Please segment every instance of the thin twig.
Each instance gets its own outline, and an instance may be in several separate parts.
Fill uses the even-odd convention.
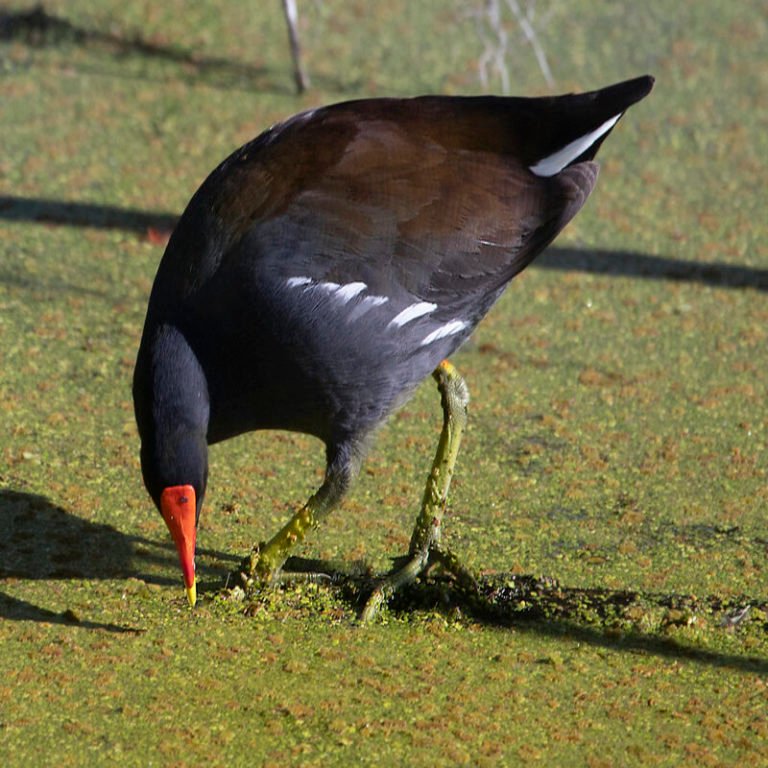
[[[533,49],[538,63],[544,77],[547,83],[550,87],[554,86],[555,82],[544,51],[532,23],[535,13],[533,0],[530,0],[527,6],[527,13],[524,13],[517,0],[506,0],[508,6],[515,17],[526,39]]]
[[[294,78],[298,94],[305,92],[308,88],[310,84],[309,78],[304,70],[301,59],[301,50],[298,32],[298,12],[296,0],[283,0],[283,9],[287,24],[292,58],[294,69]]]

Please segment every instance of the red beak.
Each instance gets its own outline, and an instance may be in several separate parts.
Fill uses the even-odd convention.
[[[190,484],[165,488],[161,495],[161,512],[177,548],[183,574],[186,591],[190,604],[194,607],[196,600],[195,565],[196,523],[196,494],[194,489]]]

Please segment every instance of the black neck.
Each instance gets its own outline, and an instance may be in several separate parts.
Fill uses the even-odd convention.
[[[205,490],[207,477],[207,437],[209,414],[209,398],[206,378],[197,358],[181,332],[172,325],[158,325],[151,331],[147,328],[139,352],[134,380],[134,395],[138,426],[142,443],[141,450],[142,471],[147,489],[157,505],[163,489],[171,486],[189,484],[195,487],[199,510]]]

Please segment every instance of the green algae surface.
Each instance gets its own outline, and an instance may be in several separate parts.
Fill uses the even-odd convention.
[[[317,104],[361,96],[479,92],[474,68],[482,48],[460,3],[300,3],[312,91],[296,97],[279,3],[90,3],[49,2],[34,16],[20,2],[0,10],[0,641],[0,754],[4,765],[398,765],[718,766],[768,762],[768,528],[768,370],[768,260],[765,203],[768,114],[759,107],[768,89],[768,18],[762,2],[555,3],[540,36],[561,91],[588,89],[649,71],[658,78],[654,93],[627,115],[601,151],[602,175],[593,199],[555,245],[518,279],[454,361],[471,387],[470,418],[444,523],[445,542],[481,580],[480,600],[436,577],[407,591],[370,627],[357,624],[355,590],[305,583],[240,602],[220,597],[228,573],[253,543],[271,535],[318,485],[323,471],[323,446],[303,436],[269,432],[246,436],[212,449],[211,481],[199,533],[199,606],[188,610],[172,544],[141,483],[129,384],[148,295],[167,231],[205,174],[230,151],[276,120]],[[431,380],[382,430],[349,501],[296,553],[378,573],[405,551],[442,420]],[[508,59],[516,94],[546,92],[533,55],[520,45]]]

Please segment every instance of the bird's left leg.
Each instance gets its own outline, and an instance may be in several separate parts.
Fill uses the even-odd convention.
[[[329,513],[340,504],[359,468],[361,451],[357,444],[345,443],[328,450],[328,459],[324,482],[318,490],[268,542],[255,546],[250,554],[245,558],[240,567],[241,577],[247,584],[250,579],[265,583],[272,583],[279,580],[283,566],[292,548],[304,539],[310,530],[316,528]]]
[[[431,557],[464,580],[472,577],[458,563],[455,557],[439,548],[442,520],[463,431],[466,425],[469,394],[466,384],[454,366],[444,359],[433,373],[441,396],[444,419],[443,426],[434,461],[427,482],[420,512],[413,532],[408,555],[405,564],[383,579],[371,595],[361,615],[362,621],[367,621],[374,617],[382,604],[401,587],[414,581],[428,567]]]

